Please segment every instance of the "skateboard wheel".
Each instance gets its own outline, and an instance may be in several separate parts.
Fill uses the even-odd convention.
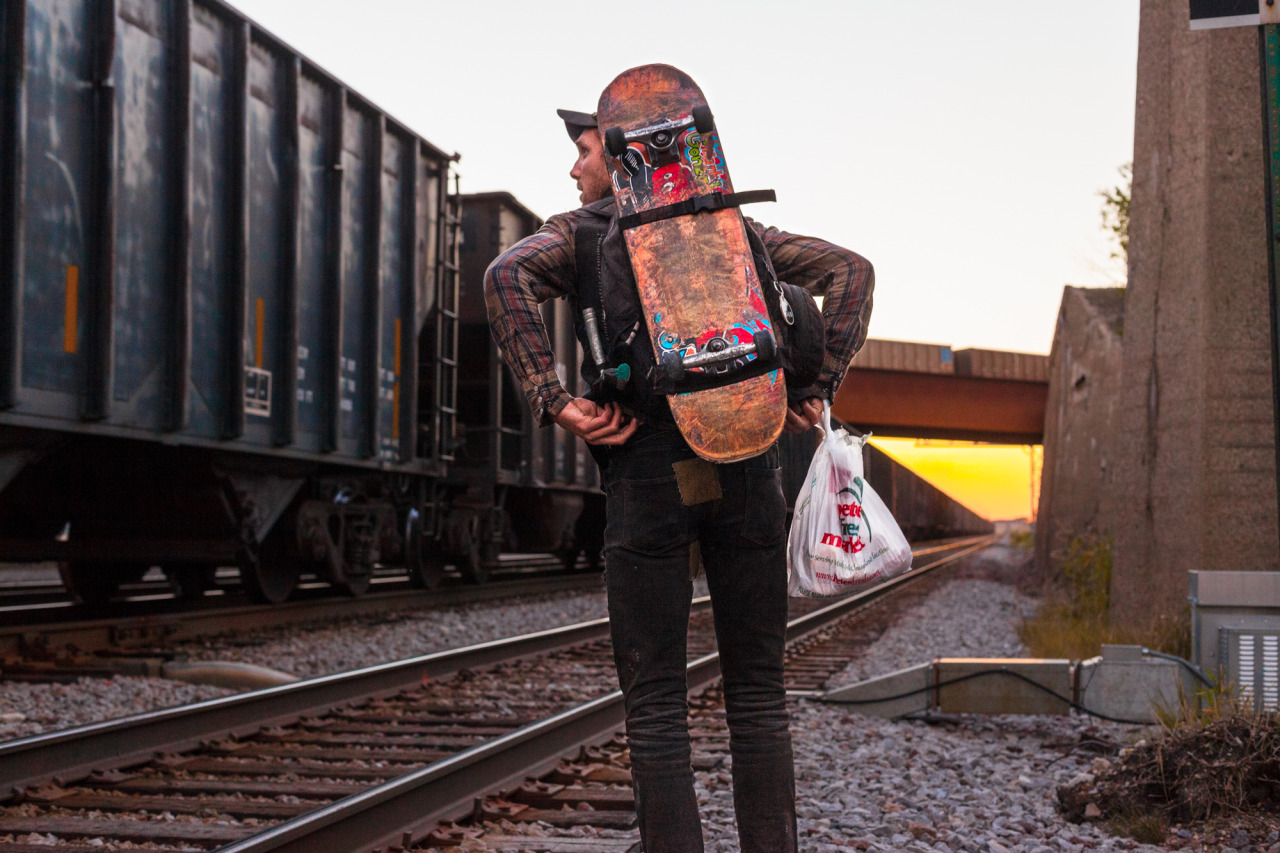
[[[609,154],[614,157],[620,157],[627,148],[627,146],[624,134],[620,127],[615,126],[607,129],[605,133],[605,147]]]
[[[771,361],[777,356],[777,350],[775,340],[771,332],[764,330],[756,332],[753,336],[753,341],[756,348],[756,353],[758,357],[766,361]]]
[[[685,370],[682,358],[678,352],[670,351],[666,351],[661,356],[660,361],[664,374],[671,382],[678,382],[684,378]]]
[[[692,113],[695,126],[699,134],[705,134],[711,132],[715,127],[713,115],[709,106],[705,105],[694,107]]]

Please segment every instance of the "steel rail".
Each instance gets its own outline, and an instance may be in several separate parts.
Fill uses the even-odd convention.
[[[540,654],[609,636],[607,617],[578,624],[479,644],[255,691],[0,743],[0,800],[12,792],[60,779],[68,783],[106,765],[124,767],[147,762],[158,752],[178,752],[229,735],[243,735],[368,697],[393,695],[426,679],[437,679],[465,670]]]
[[[470,811],[475,798],[551,768],[565,755],[583,746],[606,741],[622,726],[625,718],[621,691],[614,692],[456,755],[447,759],[281,823],[238,842],[217,849],[221,853],[311,853],[316,850],[357,851],[397,844],[405,832],[416,834],[445,820],[454,819]],[[997,536],[961,540],[949,547],[962,549],[865,592],[855,594],[788,623],[787,639],[790,644],[821,630],[869,602],[888,595],[929,575],[935,569],[996,542]],[[712,653],[688,663],[687,680],[693,692],[719,677],[719,653]]]
[[[993,545],[1000,537],[993,535],[960,540],[949,545],[925,549],[920,552],[913,552],[913,557],[936,553],[953,548],[963,549],[924,566],[915,568],[911,571],[883,583],[870,590],[837,600],[828,606],[796,618],[788,623],[786,638],[789,643],[798,641],[815,633],[844,618],[849,611],[876,598],[880,598],[917,581],[935,569],[969,554]]]
[[[0,655],[18,656],[34,648],[54,650],[74,645],[81,652],[175,641],[224,632],[285,626],[318,619],[378,614],[483,601],[502,597],[603,587],[600,573],[582,571],[574,574],[560,574],[508,580],[498,578],[484,585],[462,584],[429,591],[399,588],[393,591],[371,593],[356,599],[332,597],[302,599],[277,605],[236,604],[221,607],[213,597],[200,604],[160,612],[72,621],[23,623],[16,613],[5,615],[14,619],[0,627]]]

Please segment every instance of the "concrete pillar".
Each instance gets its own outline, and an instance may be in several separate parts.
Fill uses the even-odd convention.
[[[1189,570],[1280,569],[1270,351],[1261,101],[1256,27],[1190,32],[1187,0],[1142,0],[1140,32],[1129,277],[1124,333],[1123,381],[1118,438],[1120,450],[1112,589],[1112,624],[1139,624],[1155,617],[1179,618],[1186,608]]]
[[[1044,423],[1044,455],[1035,542],[1035,572],[1042,581],[1058,573],[1073,540],[1103,540],[1114,536],[1114,508],[1111,504],[1115,493],[1117,409],[1121,396],[1124,288],[1065,288],[1063,294],[1049,361],[1049,388]]]

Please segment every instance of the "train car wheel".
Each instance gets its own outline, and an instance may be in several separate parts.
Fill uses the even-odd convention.
[[[417,510],[409,510],[405,527],[405,564],[411,584],[418,588],[435,589],[444,577],[444,562],[438,548],[434,548],[425,538],[420,515]]]
[[[458,556],[456,564],[463,578],[470,583],[481,584],[488,581],[490,574],[489,567],[482,561],[480,543],[474,539],[468,545],[466,552]]]
[[[565,570],[572,571],[576,569],[579,555],[581,554],[581,548],[571,544],[554,552]]]
[[[188,600],[197,600],[203,597],[205,591],[216,587],[216,567],[204,565],[177,565],[164,567],[164,571],[177,598]]]
[[[263,542],[260,554],[256,557],[245,555],[240,562],[240,572],[242,583],[248,595],[257,602],[268,604],[278,604],[288,599],[298,584],[301,572],[299,558],[284,544],[283,537],[273,533]]]
[[[80,602],[88,606],[94,607],[105,605],[118,591],[121,581],[121,577],[114,564],[108,563],[75,561],[59,563],[59,573],[68,592]]]
[[[445,576],[445,561],[439,553],[424,547],[425,553],[414,562],[408,563],[408,573],[411,584],[415,587],[428,590],[437,588]]]
[[[368,567],[348,563],[344,568],[344,578],[336,583],[337,588],[347,595],[353,597],[360,597],[370,589],[372,573]]]

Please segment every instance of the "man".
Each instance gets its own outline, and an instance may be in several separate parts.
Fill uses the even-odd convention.
[[[593,115],[559,110],[579,154],[569,174],[577,183],[583,208],[551,217],[540,230],[496,259],[485,275],[486,299],[494,338],[526,393],[537,422],[558,424],[593,445],[606,496],[605,573],[615,660],[624,697],[639,827],[645,853],[687,853],[704,850],[692,776],[687,725],[686,638],[692,588],[690,567],[702,562],[712,597],[730,736],[735,809],[743,853],[784,853],[796,850],[794,779],[782,667],[786,615],[785,500],[781,491],[776,447],[750,460],[718,466],[696,457],[678,432],[663,398],[632,406],[626,398],[601,403],[567,393],[559,376],[537,304],[553,297],[568,298],[577,310],[576,232],[589,222],[613,216],[612,186],[601,135]],[[856,254],[816,239],[789,234],[746,220],[764,241],[779,278],[824,296],[827,354],[816,386],[793,393],[785,426],[798,433],[819,422],[822,398],[830,399],[866,334],[873,284],[872,265]],[[620,286],[607,278],[600,289]]]

